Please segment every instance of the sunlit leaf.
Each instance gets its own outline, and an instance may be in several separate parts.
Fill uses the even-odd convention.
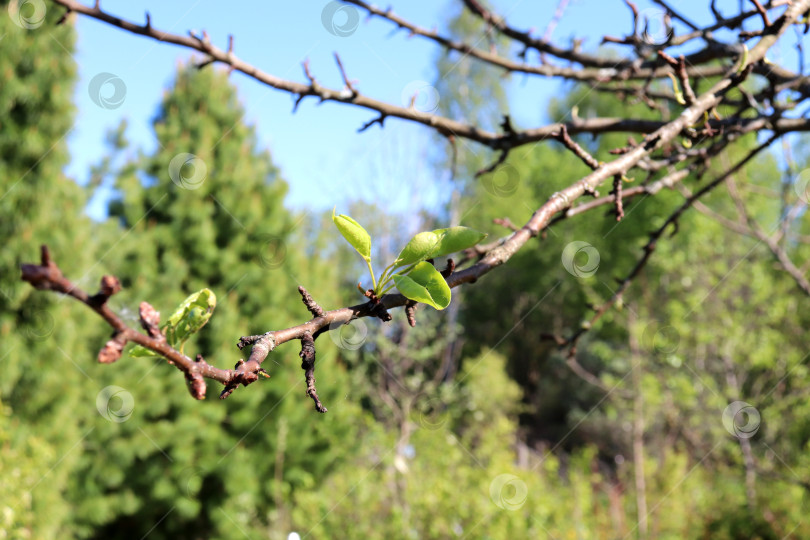
[[[334,208],[332,219],[338,229],[343,236],[358,252],[366,261],[370,261],[371,247],[371,241],[370,236],[367,231],[352,218],[345,215],[335,215]]]
[[[449,305],[451,298],[451,291],[444,278],[429,262],[420,262],[406,275],[395,275],[393,278],[399,291],[409,299],[429,305],[441,311]]]
[[[209,321],[216,306],[216,295],[210,290],[205,288],[187,297],[176,309],[165,324],[161,326],[162,331],[166,338],[169,345],[182,351],[185,343],[190,337],[201,329]],[[130,357],[138,358],[149,357],[158,357],[154,352],[141,346],[136,346],[128,352]]]
[[[415,235],[402,250],[399,254],[395,263],[395,267],[411,265],[431,257],[439,244],[441,237],[434,232],[421,232]]]
[[[435,257],[448,255],[472,247],[487,237],[487,234],[467,227],[459,226],[432,231],[439,236],[440,240],[435,252],[430,256]]]

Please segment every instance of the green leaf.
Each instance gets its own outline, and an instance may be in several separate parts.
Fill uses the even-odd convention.
[[[431,257],[440,242],[440,236],[433,232],[421,232],[415,235],[402,250],[399,254],[395,263],[395,267],[405,266],[417,263]]]
[[[455,227],[435,230],[434,233],[440,236],[440,241],[436,251],[430,256],[435,257],[442,256],[461,251],[476,245],[489,235],[467,227],[459,226]]]
[[[345,215],[340,215],[336,216],[333,208],[333,214],[332,219],[338,229],[343,236],[358,252],[366,261],[370,261],[371,247],[371,241],[370,236],[367,231],[352,218]]]
[[[160,358],[154,352],[140,345],[136,345],[129,351],[128,355],[133,358]]]
[[[473,246],[485,238],[487,234],[462,226],[450,227],[452,228],[439,229],[429,232],[421,232],[414,236],[400,253],[395,263],[395,267],[406,266],[435,257],[451,254]]]
[[[406,275],[394,275],[393,278],[399,291],[409,299],[429,305],[441,311],[449,305],[451,298],[451,291],[445,280],[437,270],[429,262],[420,262]]]
[[[210,290],[205,288],[187,297],[176,309],[165,324],[161,327],[169,345],[182,351],[186,341],[206,324],[211,317],[216,305],[216,295]],[[146,357],[159,358],[154,352],[139,345],[132,348],[129,352],[129,356],[135,358],[142,358]]]
[[[216,306],[216,297],[213,292],[206,288],[191,295],[183,301],[169,318],[165,330],[165,334],[170,345],[175,347],[179,344],[181,349],[190,336],[197,332],[208,322]]]

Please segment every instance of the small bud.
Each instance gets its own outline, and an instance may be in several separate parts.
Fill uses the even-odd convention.
[[[99,352],[98,357],[98,361],[101,363],[108,364],[113,363],[121,357],[123,349],[126,343],[126,340],[122,338],[121,334],[116,333],[104,346]]]
[[[205,399],[206,389],[206,385],[202,376],[198,372],[186,373],[186,378],[191,396],[198,400],[202,400]]]
[[[115,294],[121,290],[121,286],[120,282],[116,276],[106,275],[101,278],[100,287],[100,291],[103,296],[109,297]]]

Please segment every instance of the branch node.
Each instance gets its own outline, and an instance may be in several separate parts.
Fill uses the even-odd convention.
[[[148,303],[144,301],[140,303],[139,310],[139,319],[142,327],[146,330],[150,337],[158,339],[165,339],[161,332],[159,327],[160,319],[160,314]]]
[[[413,300],[409,300],[405,305],[405,311],[408,323],[410,327],[415,327],[416,325],[415,312],[417,307],[417,303]]]
[[[314,402],[316,410],[320,413],[327,413],[327,408],[323,406],[317,394],[314,374],[316,354],[313,337],[309,331],[306,331],[301,339],[302,348],[299,355],[302,359],[302,363],[301,367],[305,370],[305,379],[307,388],[306,395],[312,398]]]

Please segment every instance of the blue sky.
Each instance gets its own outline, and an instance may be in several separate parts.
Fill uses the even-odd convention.
[[[294,114],[292,96],[272,89],[236,72],[230,76],[246,109],[246,122],[256,125],[261,146],[269,148],[290,187],[287,206],[320,211],[359,198],[372,198],[382,205],[404,210],[415,204],[435,202],[447,196],[436,188],[437,173],[427,161],[435,141],[425,128],[389,118],[383,130],[376,126],[360,134],[356,130],[375,115],[350,106],[305,100]],[[386,21],[361,17],[358,28],[348,36],[336,36],[323,23],[322,14],[329,1],[224,3],[211,0],[159,2],[108,2],[102,7],[116,15],[140,22],[148,9],[154,27],[176,33],[205,29],[216,44],[225,49],[230,32],[235,35],[235,53],[244,60],[279,77],[305,82],[301,62],[307,58],[318,82],[338,89],[343,85],[331,54],[338,51],[349,75],[365,95],[400,104],[412,86],[435,80],[434,62],[440,50],[428,41],[397,31]],[[79,79],[76,89],[77,122],[68,139],[72,156],[67,173],[82,184],[88,180],[90,166],[104,156],[104,133],[125,118],[129,121],[128,139],[148,152],[155,146],[151,123],[163,92],[170,84],[177,64],[191,57],[192,51],[136,36],[86,17],[77,18]],[[567,44],[573,36],[586,37],[584,48],[595,48],[603,34],[624,35],[630,30],[631,17],[623,0],[572,0],[553,37],[557,44]],[[515,77],[508,84],[512,117],[522,126],[534,126],[558,119],[545,118],[546,102],[564,88],[558,80]],[[493,6],[515,26],[543,32],[557,4],[557,0],[496,0]],[[392,2],[393,11],[422,26],[441,28],[459,1],[412,0]],[[90,96],[91,81],[102,72],[121,78],[127,91],[119,107],[100,108]],[[708,1],[688,0],[672,3],[682,12],[701,22],[709,18]],[[728,13],[738,7],[737,0],[717,2]],[[347,21],[350,11],[335,14],[338,27]],[[641,0],[638,7],[653,13],[661,9]],[[414,186],[422,186],[423,201],[414,201]],[[109,84],[101,92],[113,92]]]

